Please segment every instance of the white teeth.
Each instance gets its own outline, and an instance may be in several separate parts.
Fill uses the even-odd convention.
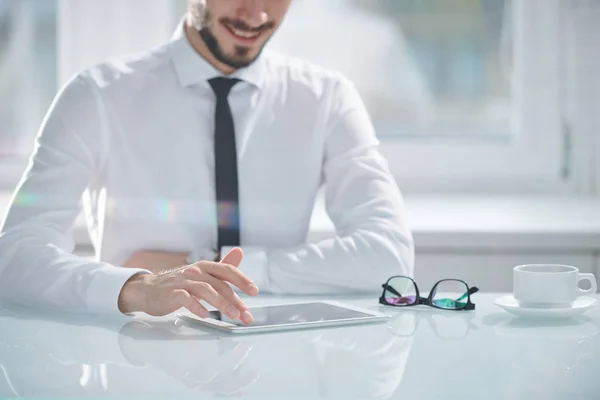
[[[253,33],[242,31],[235,29],[232,28],[232,32],[233,31],[235,35],[245,38],[252,39],[258,37],[259,33]]]

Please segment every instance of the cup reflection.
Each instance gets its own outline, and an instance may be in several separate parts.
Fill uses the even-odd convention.
[[[599,388],[597,381],[597,343],[600,330],[592,320],[585,316],[561,319],[531,318],[519,318],[504,314],[490,314],[483,318],[483,323],[492,328],[494,333],[501,342],[504,349],[504,355],[512,367],[508,373],[513,383],[513,390],[526,398],[540,398],[541,394],[546,392],[549,384],[558,398],[590,398],[585,393],[598,392]]]

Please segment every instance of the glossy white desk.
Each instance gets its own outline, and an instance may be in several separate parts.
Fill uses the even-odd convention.
[[[172,318],[156,319],[140,318],[111,321],[36,312],[31,310],[4,307],[0,312],[0,398],[19,396],[41,398],[87,397],[120,398],[181,398],[208,399],[226,396],[250,399],[317,399],[386,398],[410,400],[446,399],[600,399],[600,307],[577,319],[564,321],[530,321],[515,319],[491,304],[495,294],[477,294],[473,297],[478,309],[470,313],[391,309],[378,306],[375,299],[343,299],[363,306],[385,310],[394,316],[389,323],[366,326],[239,337],[223,336],[194,328]],[[293,301],[265,297],[252,303]]]

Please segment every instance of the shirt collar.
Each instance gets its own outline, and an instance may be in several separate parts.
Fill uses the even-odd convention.
[[[178,26],[172,38],[171,45],[171,50],[172,58],[177,76],[182,86],[190,86],[205,82],[212,78],[225,76],[204,59],[192,46],[189,42],[184,32],[185,17]],[[240,79],[251,84],[260,89],[263,85],[265,76],[265,55],[263,54],[249,66],[237,70],[227,77]]]

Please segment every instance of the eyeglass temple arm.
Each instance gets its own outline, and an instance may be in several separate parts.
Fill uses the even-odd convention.
[[[459,301],[463,300],[467,297],[474,294],[475,293],[479,291],[480,290],[476,287],[471,287],[468,291],[455,301]]]
[[[389,291],[393,294],[400,297],[403,297],[402,294],[401,294],[392,287],[386,284],[383,284],[382,286],[384,290],[388,290]]]

